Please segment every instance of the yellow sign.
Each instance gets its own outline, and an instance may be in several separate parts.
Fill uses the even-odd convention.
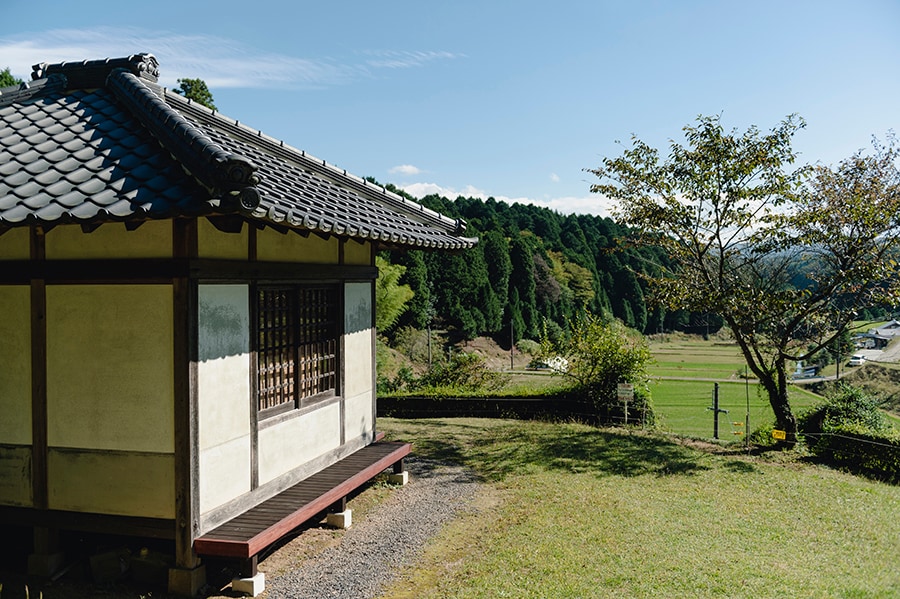
[[[783,440],[787,439],[786,438],[786,432],[781,430],[774,429],[772,432],[772,435],[774,439]]]

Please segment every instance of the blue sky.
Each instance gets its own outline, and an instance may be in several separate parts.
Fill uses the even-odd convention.
[[[0,27],[0,66],[27,80],[33,63],[124,56],[146,50],[159,58],[163,84],[173,88],[180,77],[200,77],[209,84],[220,112],[351,172],[396,184],[418,197],[434,192],[540,204],[558,211],[606,214],[607,203],[588,189],[594,178],[583,170],[599,165],[602,157],[619,155],[632,134],[662,149],[699,115],[721,114],[725,127],[771,129],[788,114],[799,113],[808,124],[794,139],[803,163],[834,164],[900,125],[900,0],[615,1],[355,1],[253,0],[123,2],[111,0],[3,0]]]

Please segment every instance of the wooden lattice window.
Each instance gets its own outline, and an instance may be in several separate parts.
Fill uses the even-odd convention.
[[[268,415],[273,415],[289,409],[298,408],[334,395],[336,391],[338,362],[337,291],[335,286],[266,286],[258,289],[257,315],[259,325],[257,351],[258,373],[258,409]]]

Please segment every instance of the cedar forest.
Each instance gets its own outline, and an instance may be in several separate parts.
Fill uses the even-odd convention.
[[[639,274],[655,272],[666,258],[659,250],[629,245],[629,231],[609,218],[583,214],[562,215],[544,207],[462,197],[452,200],[431,194],[417,201],[428,208],[467,222],[467,235],[481,238],[476,248],[460,253],[409,251],[386,254],[390,262],[406,268],[401,281],[415,292],[406,309],[393,328],[409,326],[422,330],[429,326],[456,331],[464,340],[483,335],[503,340],[540,339],[545,332],[553,338],[578,311],[585,309],[596,314],[612,314],[627,326],[648,334],[674,330],[702,333],[715,331],[722,325],[718,316],[675,311],[649,305],[645,300],[646,287]],[[388,183],[387,189],[411,199],[415,199]]]

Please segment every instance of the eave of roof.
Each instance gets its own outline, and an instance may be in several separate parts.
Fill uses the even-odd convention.
[[[89,226],[122,220],[132,225],[150,219],[238,214],[259,226],[267,225],[370,241],[390,247],[460,249],[472,247],[478,239],[464,237],[465,222],[450,219],[242,124],[157,86],[158,65],[152,55],[142,54],[120,59],[35,65],[34,82],[0,91],[0,229],[35,224],[46,226],[74,222]]]

